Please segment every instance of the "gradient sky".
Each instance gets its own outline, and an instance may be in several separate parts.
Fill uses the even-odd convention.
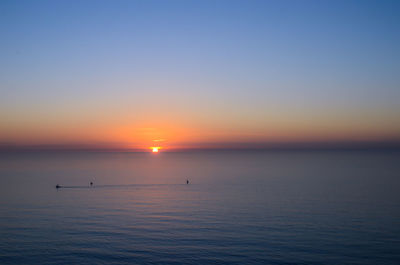
[[[92,145],[109,147],[140,148],[158,145],[168,148],[207,146],[237,143],[326,142],[337,141],[400,141],[400,1],[101,1],[2,1],[0,5],[0,144],[9,145]]]

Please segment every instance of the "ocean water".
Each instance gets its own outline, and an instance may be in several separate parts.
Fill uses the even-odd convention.
[[[0,264],[375,264],[400,264],[400,154],[395,152],[317,151],[307,152],[273,151],[267,152],[217,152],[145,154],[141,153],[4,153],[0,155]],[[57,190],[56,183],[65,187]],[[95,184],[89,188],[90,180]]]

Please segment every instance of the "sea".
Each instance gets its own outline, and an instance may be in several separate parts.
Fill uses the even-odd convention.
[[[317,150],[305,151],[273,150],[267,151],[218,151],[139,153],[97,152],[5,152],[0,154],[0,264],[240,264],[366,264],[381,265],[400,264],[400,151],[363,151]]]

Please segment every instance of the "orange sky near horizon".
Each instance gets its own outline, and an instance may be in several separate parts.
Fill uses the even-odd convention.
[[[114,121],[118,119],[97,121],[94,119],[86,123],[78,117],[71,118],[69,123],[55,121],[39,122],[33,121],[21,124],[15,122],[6,127],[1,127],[0,142],[21,145],[78,145],[108,148],[135,149],[146,149],[154,146],[158,146],[164,149],[189,148],[210,148],[217,147],[221,144],[238,143],[280,143],[303,142],[380,141],[399,141],[400,130],[398,125],[389,119],[379,120],[373,122],[360,120],[356,122],[350,117],[323,119],[325,115],[315,115],[307,118],[296,115],[291,121],[285,117],[275,118],[266,116],[263,121],[254,117],[233,119],[229,121],[219,120],[217,114],[211,119],[199,119],[190,121],[190,117],[178,119],[180,115],[172,116],[168,119],[164,115],[157,123],[157,118],[151,118],[146,122],[144,117],[142,121],[135,120],[132,124]]]

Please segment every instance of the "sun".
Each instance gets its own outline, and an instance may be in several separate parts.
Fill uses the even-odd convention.
[[[152,152],[154,153],[158,153],[160,148],[158,147],[152,147]]]

